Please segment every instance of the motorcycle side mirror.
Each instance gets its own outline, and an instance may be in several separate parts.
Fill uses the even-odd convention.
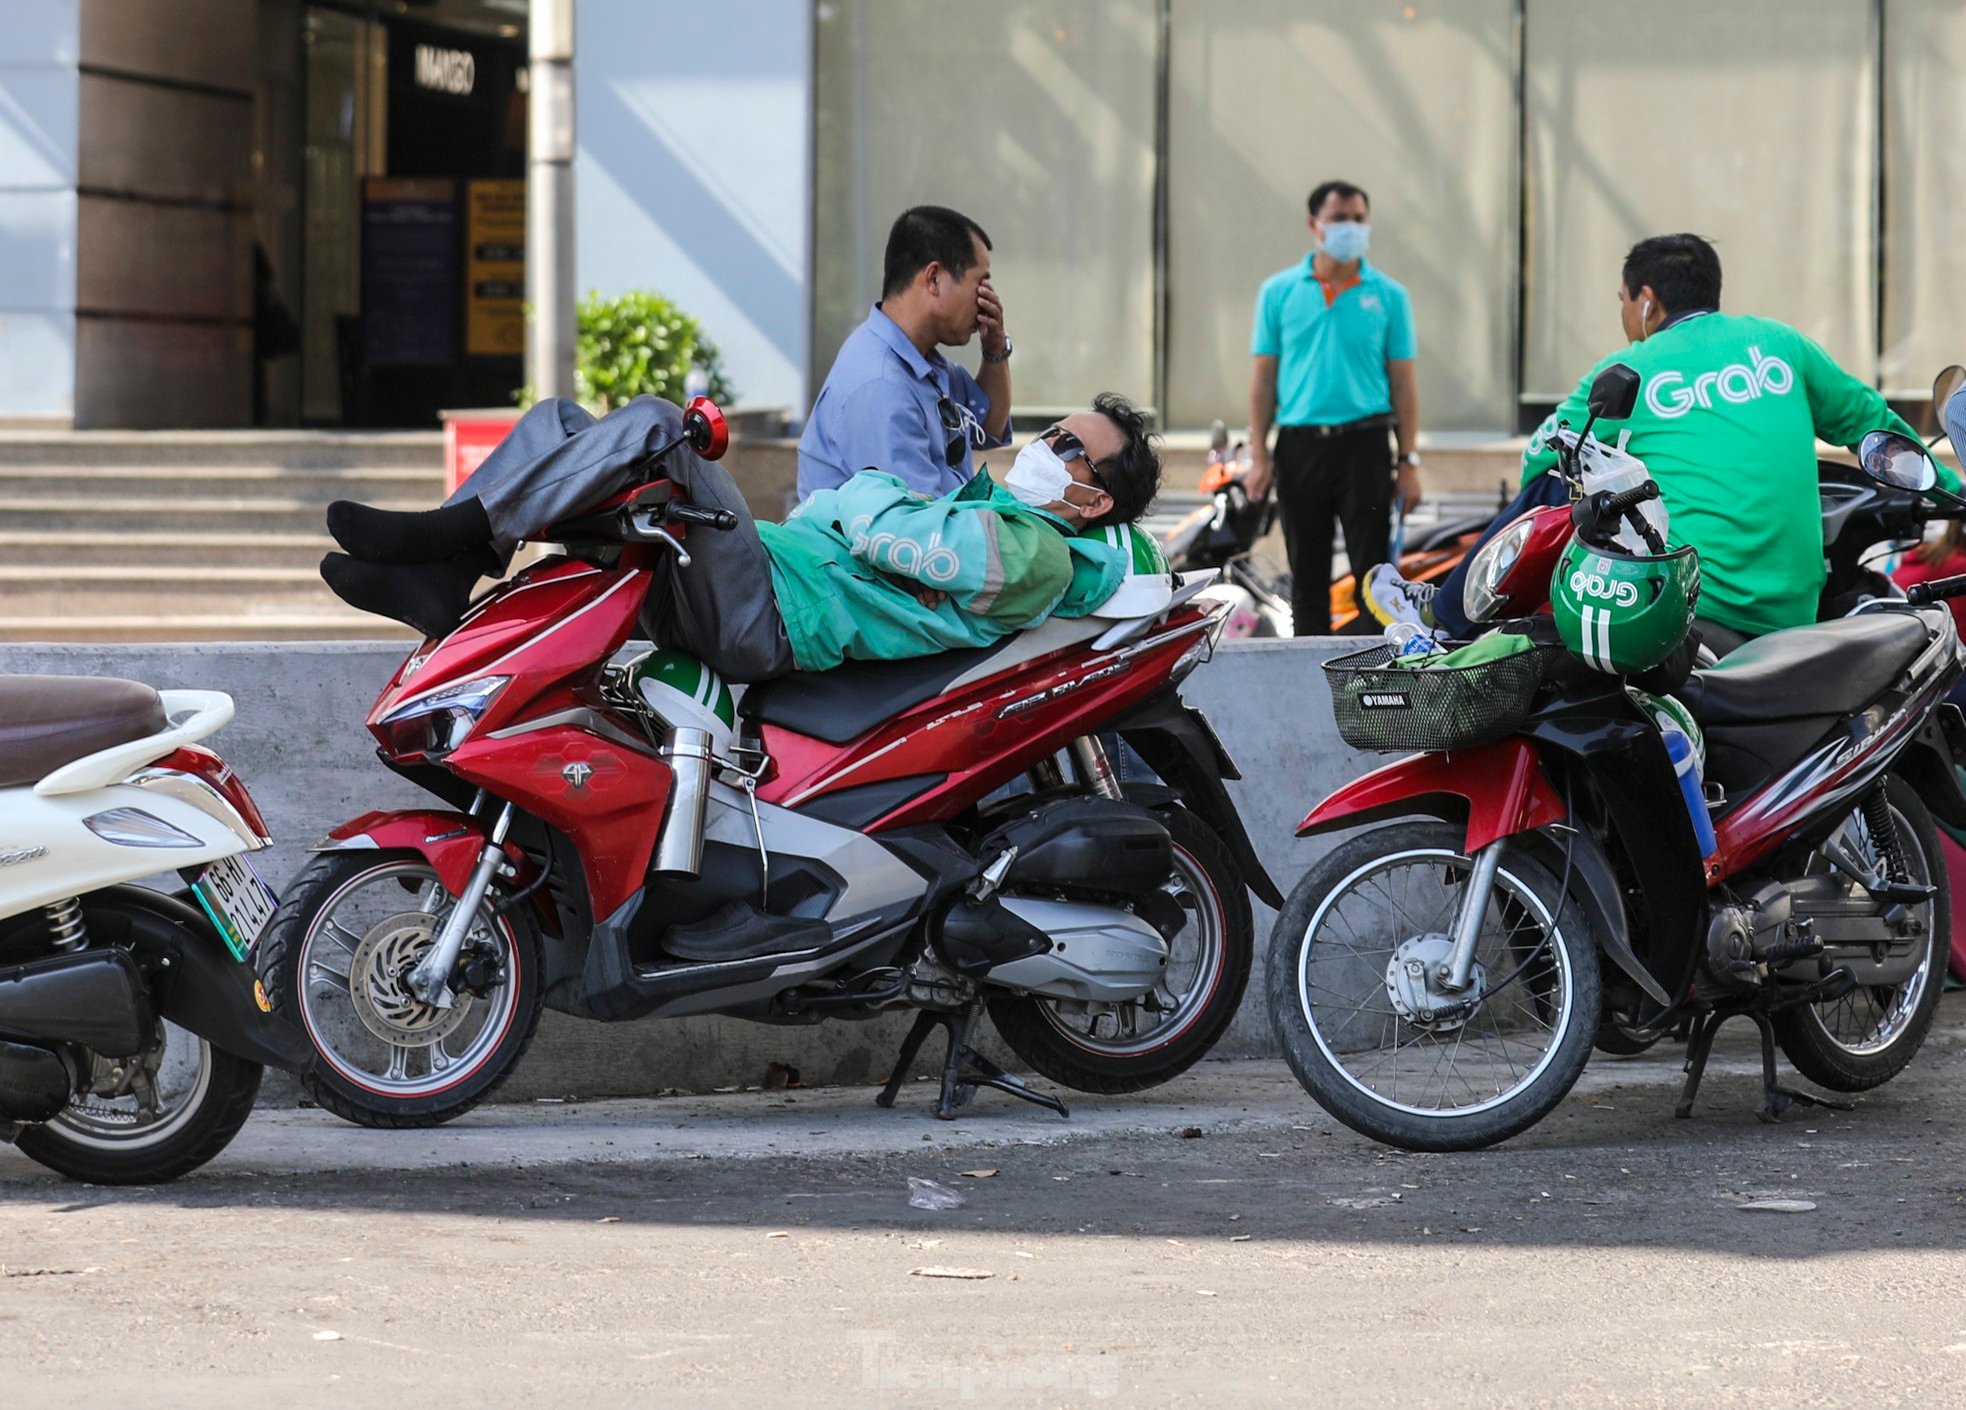
[[[1966,386],[1966,368],[1954,363],[1946,367],[1938,373],[1933,383],[1932,402],[1935,416],[1942,415],[1945,405],[1962,386]]]
[[[1891,431],[1879,430],[1867,434],[1859,445],[1859,465],[1871,479],[1884,486],[1916,492],[1930,491],[1936,483],[1936,469],[1924,446],[1913,439]]]
[[[685,439],[700,458],[713,461],[720,459],[727,449],[729,442],[729,431],[727,419],[719,407],[706,396],[696,396],[684,408],[682,425]]]
[[[1629,417],[1635,408],[1641,380],[1640,375],[1634,368],[1619,362],[1606,368],[1593,380],[1588,394],[1587,405],[1593,419],[1623,420]]]

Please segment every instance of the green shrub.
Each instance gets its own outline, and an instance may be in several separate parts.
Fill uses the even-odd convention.
[[[649,394],[680,404],[685,400],[685,379],[694,367],[707,377],[707,396],[726,408],[734,403],[736,393],[723,374],[718,349],[704,336],[700,323],[660,295],[647,291],[632,291],[609,299],[593,291],[577,305],[575,398],[600,414],[620,406],[638,395]]]

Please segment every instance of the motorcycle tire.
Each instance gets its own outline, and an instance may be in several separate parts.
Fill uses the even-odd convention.
[[[1915,1056],[1933,1024],[1946,978],[1951,929],[1949,881],[1937,826],[1923,801],[1912,786],[1893,773],[1886,780],[1886,797],[1917,884],[1936,886],[1923,942],[1927,947],[1923,967],[1890,1015],[1893,1030],[1883,1041],[1852,1041],[1831,1032],[1825,1009],[1833,1016],[1870,1011],[1886,1002],[1868,985],[1841,1000],[1780,1010],[1772,1016],[1780,1047],[1798,1072],[1819,1086],[1842,1093],[1872,1090],[1898,1074]]]
[[[1186,808],[1174,807],[1157,814],[1168,828],[1176,859],[1175,885],[1194,900],[1192,929],[1199,927],[1195,980],[1168,1021],[1142,1033],[1101,1039],[1099,1016],[1092,1017],[1090,1031],[1082,1032],[1062,1001],[1030,995],[994,994],[988,1001],[989,1017],[1006,1044],[1029,1068],[1072,1090],[1105,1095],[1132,1093],[1165,1083],[1188,1069],[1215,1045],[1236,1015],[1253,964],[1254,930],[1246,880],[1222,841]]]
[[[314,948],[328,928],[325,922],[367,886],[425,886],[436,878],[415,854],[364,851],[327,853],[313,859],[287,891],[260,945],[260,973],[274,1012],[292,1021],[308,1037],[318,1060],[301,1082],[317,1105],[355,1124],[382,1129],[429,1128],[456,1119],[486,1099],[508,1078],[535,1036],[543,1005],[542,948],[538,930],[522,906],[494,916],[484,907],[480,915],[502,947],[503,981],[483,998],[491,1012],[465,1052],[451,1056],[441,1039],[427,1044],[428,1033],[405,1032],[427,1050],[421,1082],[407,1074],[410,1056],[381,1074],[357,1063],[354,1052],[371,1048],[361,1031],[394,1013],[404,1015],[407,1023],[444,1023],[448,1019],[389,987],[388,963],[378,960],[360,976],[352,975],[363,947],[388,920],[355,935],[355,948],[337,938],[332,945],[349,954],[350,976],[342,977],[350,1016],[360,1029],[343,1020],[332,1000],[334,976],[320,973],[335,961],[331,950],[320,951],[326,965],[316,962]],[[357,1008],[351,994],[356,978],[368,986],[365,1008]],[[395,1055],[398,1047],[370,1028],[367,1037]],[[312,1000],[300,991],[303,981],[316,983]],[[439,1069],[435,1053],[445,1052],[449,1063]],[[403,958],[415,957],[414,939]]]
[[[250,1116],[262,1081],[261,1065],[222,1051],[170,1024],[159,1024],[168,1043],[190,1045],[200,1063],[185,1105],[149,1128],[139,1125],[124,1129],[90,1117],[91,1100],[80,1096],[49,1122],[23,1127],[15,1141],[22,1153],[50,1169],[77,1181],[103,1185],[144,1185],[168,1182],[202,1166],[226,1148]]]
[[[1505,926],[1499,948],[1488,943],[1492,922],[1485,923],[1477,961],[1495,984],[1448,1039],[1422,1030],[1395,1009],[1387,977],[1398,945],[1428,940],[1439,928],[1411,921],[1383,883],[1381,902],[1366,902],[1359,924],[1392,923],[1391,943],[1373,950],[1340,908],[1378,875],[1407,867],[1441,875],[1442,905],[1422,904],[1449,916],[1472,865],[1463,850],[1464,829],[1432,820],[1395,823],[1354,837],[1335,848],[1294,887],[1273,928],[1266,979],[1269,1012],[1280,1044],[1299,1081],[1328,1113],[1362,1135],[1405,1150],[1439,1152],[1478,1149],[1506,1140],[1540,1121],[1564,1098],[1586,1066],[1599,1023],[1602,1000],[1596,938],[1575,898],[1559,895],[1557,878],[1526,854],[1504,852],[1489,910],[1538,919],[1540,941],[1524,955],[1516,921]],[[1415,1100],[1400,1101],[1398,1055],[1425,1041],[1419,1060],[1448,1048],[1447,1065],[1453,1073],[1470,1027],[1478,1034],[1468,1058],[1509,1020],[1502,996],[1521,978],[1523,996],[1504,1001],[1550,1034],[1541,1053],[1516,1085],[1485,1099],[1466,1075],[1441,1078],[1439,1102],[1449,1101],[1451,1080],[1461,1080],[1471,1100],[1462,1108],[1422,1107],[1434,1079],[1422,1076]],[[1393,1059],[1388,1092],[1383,1060],[1357,1037],[1374,1034]],[[1342,922],[1349,931],[1317,953],[1327,920]],[[1313,990],[1338,1001],[1322,1020],[1314,1016]],[[1516,1066],[1509,1044],[1499,1039],[1498,1054]],[[1362,1014],[1367,1024],[1356,1036],[1350,1024]],[[1330,982],[1312,980],[1312,963]],[[1399,894],[1411,898],[1410,881]]]

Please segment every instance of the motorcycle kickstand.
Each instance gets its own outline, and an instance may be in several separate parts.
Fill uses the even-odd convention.
[[[1068,1109],[1061,1100],[1038,1091],[971,1047],[968,1041],[983,1008],[979,1000],[957,1011],[921,1011],[902,1045],[896,1065],[875,1104],[891,1108],[927,1035],[937,1026],[947,1029],[948,1041],[936,1114],[940,1120],[955,1120],[958,1109],[972,1100],[978,1087],[990,1087],[1070,1118]]]
[[[1843,1111],[1855,1110],[1855,1104],[1816,1096],[1779,1085],[1776,1080],[1776,1041],[1772,1023],[1766,1012],[1754,1011],[1750,1015],[1760,1031],[1764,1094],[1763,1102],[1755,1108],[1757,1117],[1764,1123],[1777,1123],[1792,1104]]]
[[[1679,1119],[1690,1118],[1718,1027],[1727,1015],[1716,1011],[1701,1013],[1692,1018],[1684,1067],[1686,1078],[1680,1098],[1675,1109],[1675,1117]]]

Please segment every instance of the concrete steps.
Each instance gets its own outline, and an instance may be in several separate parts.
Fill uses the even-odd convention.
[[[425,509],[442,500],[441,438],[431,433],[80,433],[53,436],[0,432],[0,640],[156,641],[408,638],[407,629],[346,607],[321,584],[316,565],[333,546],[325,531],[322,511],[333,498],[351,498],[390,508]]]

